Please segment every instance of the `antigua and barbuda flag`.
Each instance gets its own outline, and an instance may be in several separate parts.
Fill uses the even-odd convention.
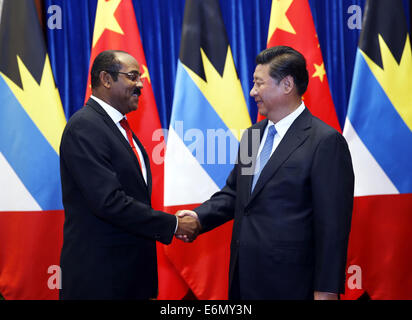
[[[165,160],[165,185],[164,204],[171,213],[181,209],[193,209],[223,187],[228,176],[234,165],[241,134],[251,123],[241,85],[236,70],[221,14],[218,0],[186,0],[181,43],[170,126],[168,136]],[[212,231],[198,237],[193,243],[189,244],[176,240],[169,246],[165,248],[166,255],[197,299],[227,299],[228,285],[229,256],[232,222],[229,222]],[[180,297],[168,296],[172,299]]]
[[[59,94],[55,84],[43,34],[38,19],[34,1],[4,0],[1,12],[0,29],[0,217],[0,293],[7,299],[57,299],[59,286],[59,260],[62,241],[62,233],[64,216],[63,212],[59,165],[59,144],[66,121]]]
[[[412,60],[410,40],[402,0],[367,0],[364,11],[365,14],[357,52],[348,112],[343,133],[348,142],[352,157],[355,175],[355,199],[348,253],[347,286],[344,298],[353,299],[365,294],[374,299],[412,299],[412,243],[410,232],[412,221]]]

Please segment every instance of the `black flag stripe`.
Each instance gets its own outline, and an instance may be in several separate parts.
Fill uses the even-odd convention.
[[[35,5],[33,0],[4,0],[2,11],[2,16],[0,22],[0,71],[13,81],[17,85],[22,89],[22,83],[17,61],[17,56],[19,56],[36,81],[40,84],[46,56],[46,51],[44,38],[36,12]]]
[[[182,37],[180,49],[180,61],[204,80],[206,80],[200,51],[201,47],[217,71],[222,77],[224,69],[226,57],[229,44],[224,25],[220,9],[218,0],[187,0],[185,8],[184,18],[182,30]]]
[[[382,60],[378,38],[378,34],[380,34],[389,48],[397,62],[399,63],[401,59],[408,31],[402,0],[367,0],[364,12],[364,19],[359,44],[359,48],[365,52],[367,56],[375,62],[379,66],[383,68]]]

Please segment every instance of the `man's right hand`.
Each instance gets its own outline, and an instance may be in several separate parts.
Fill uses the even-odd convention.
[[[198,219],[196,213],[193,214],[185,212],[189,210],[183,210],[176,213],[178,217],[178,227],[175,235],[179,239],[185,242],[191,242],[196,239],[201,229],[201,227]]]
[[[176,213],[176,215],[178,218],[178,228],[175,235],[179,239],[185,242],[191,242],[196,239],[201,230],[201,226],[196,213],[190,210],[181,210]]]

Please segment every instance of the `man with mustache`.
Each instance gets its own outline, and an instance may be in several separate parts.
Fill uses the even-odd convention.
[[[62,288],[60,292],[60,299],[151,299],[157,296],[157,273],[156,240],[169,245],[174,235],[183,234],[194,236],[198,233],[199,223],[191,217],[181,218],[162,212],[153,210],[151,206],[151,175],[148,156],[139,140],[132,132],[127,121],[126,114],[137,109],[140,92],[143,87],[139,65],[135,58],[125,52],[109,50],[101,53],[96,57],[91,70],[92,95],[84,107],[73,115],[68,122],[63,134],[60,149],[60,158],[63,201],[65,213],[63,248],[61,254]]]

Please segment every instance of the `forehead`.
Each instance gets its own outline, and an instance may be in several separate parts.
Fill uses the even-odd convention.
[[[253,75],[255,79],[257,78],[264,79],[270,77],[269,73],[270,69],[270,65],[268,64],[258,64],[255,69],[254,75]]]
[[[118,53],[117,52],[116,57],[120,62],[122,66],[121,70],[125,70],[129,72],[134,70],[135,71],[140,71],[140,66],[136,59],[132,56],[128,54],[124,53]]]

